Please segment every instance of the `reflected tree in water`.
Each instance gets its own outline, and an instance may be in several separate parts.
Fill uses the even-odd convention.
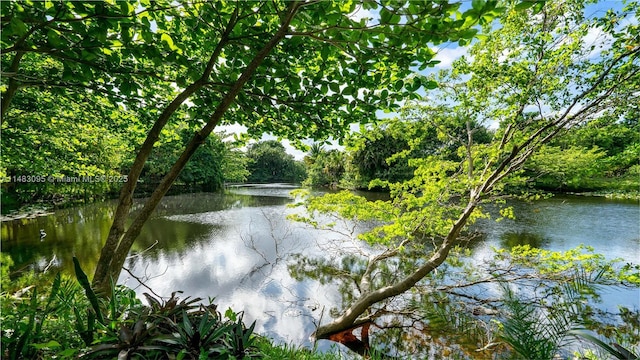
[[[549,243],[549,239],[544,238],[542,235],[534,233],[526,232],[506,232],[500,236],[500,242],[502,247],[508,249],[512,248],[516,246],[525,245],[536,248],[541,248],[545,245]]]

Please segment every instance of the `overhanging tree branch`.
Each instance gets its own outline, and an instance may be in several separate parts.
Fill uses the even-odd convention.
[[[160,135],[161,131],[175,112],[189,97],[208,84],[209,78],[218,59],[237,21],[238,8],[228,22],[226,29],[220,39],[199,79],[183,90],[165,109],[160,115],[149,132],[134,161],[128,176],[128,180],[121,189],[118,206],[115,211],[114,220],[105,244],[101,252],[100,258],[94,274],[94,284],[99,287],[103,286],[105,290],[111,283],[109,278],[113,253],[118,249],[122,237],[125,233],[125,225],[129,211],[133,202],[133,195],[139,178],[142,172],[144,165]],[[121,267],[124,262],[123,257]]]
[[[103,289],[109,284],[107,277],[119,274],[129,250],[140,232],[144,223],[171,186],[192,155],[217,125],[244,85],[251,77],[263,61],[276,46],[285,36],[289,25],[300,8],[300,2],[291,2],[278,30],[266,44],[255,56],[220,102],[206,124],[192,139],[188,144],[180,157],[161,181],[129,228],[124,232],[124,221],[126,213],[121,214],[123,220],[118,222],[118,229],[114,220],[114,234],[109,236],[108,240],[110,249],[105,253],[106,245],[103,250],[99,264],[94,279],[94,284]],[[121,203],[125,203],[127,212],[131,204],[132,193],[135,185],[124,187],[121,196]],[[141,158],[134,179],[139,176],[148,154]],[[109,242],[110,237],[118,241]],[[204,78],[202,84],[207,83]]]
[[[470,196],[465,208],[449,230],[443,242],[436,249],[426,262],[400,281],[373,291],[364,293],[341,313],[343,314],[329,323],[319,325],[314,334],[315,339],[330,339],[332,335],[349,329],[363,321],[369,321],[368,317],[362,317],[372,305],[401,294],[412,288],[421,280],[444,262],[469,218],[482,198],[490,192],[498,182],[521,167],[539,146],[550,140],[566,127],[590,113],[591,110],[610,97],[617,87],[635,76],[636,70],[626,74],[603,90],[601,86],[621,62],[632,57],[640,50],[635,48],[614,58],[602,71],[588,89],[576,95],[562,114],[553,121],[539,128],[521,141],[514,144],[509,153],[505,156],[500,153],[496,156],[504,156],[497,166],[491,170],[489,176],[483,177],[489,167],[484,167],[481,182],[470,190]],[[512,128],[508,127],[505,132],[498,148],[503,149],[511,140],[513,135]],[[596,97],[573,113],[574,108],[584,99],[593,95]],[[522,102],[515,113],[516,117],[521,115],[527,104]]]

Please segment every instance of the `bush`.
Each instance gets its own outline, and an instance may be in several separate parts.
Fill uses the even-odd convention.
[[[253,344],[254,340],[253,331],[255,323],[247,328],[243,322],[243,314],[229,309],[222,316],[211,298],[206,304],[200,298],[179,300],[175,291],[168,300],[164,301],[145,294],[149,305],[144,305],[136,296],[134,291],[123,286],[116,286],[109,299],[98,298],[92,290],[85,275],[75,258],[77,280],[58,274],[51,281],[40,275],[29,274],[13,283],[4,285],[1,301],[2,343],[2,357],[8,359],[31,359],[68,358],[97,359],[128,358],[164,359],[168,358],[185,359],[213,358],[218,359],[237,359],[257,357],[261,354]],[[6,272],[11,261],[9,257],[2,255],[2,272]],[[26,281],[32,285],[20,288]]]
[[[75,333],[74,325],[82,315],[78,309],[86,309],[88,304],[82,296],[81,289],[75,281],[69,278],[58,275],[49,283],[42,277],[38,277],[30,272],[11,286],[5,288],[1,299],[2,345],[2,354],[8,359],[16,359],[25,358],[34,359],[51,358],[54,354],[62,358],[72,357],[82,345],[82,341]],[[21,289],[25,281],[29,281],[33,284]]]

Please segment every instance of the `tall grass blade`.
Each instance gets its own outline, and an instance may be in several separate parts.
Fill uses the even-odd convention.
[[[35,322],[35,316],[37,311],[38,301],[37,292],[37,288],[34,288],[30,303],[29,312],[29,318],[27,326],[24,332],[18,339],[14,352],[10,354],[11,359],[18,359],[23,358],[24,355],[23,352],[29,339],[32,335]]]
[[[105,325],[104,319],[101,312],[98,299],[95,293],[92,288],[87,276],[82,269],[77,258],[74,255],[73,260],[76,277],[78,281],[85,291],[87,297],[94,311],[98,321],[102,324]]]
[[[614,348],[591,334],[585,329],[574,329],[569,331],[569,334],[577,336],[586,340],[596,345],[617,359],[624,360],[635,360],[639,357],[626,349],[617,344],[613,344]]]

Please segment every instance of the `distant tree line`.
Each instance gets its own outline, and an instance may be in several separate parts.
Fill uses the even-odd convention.
[[[21,114],[2,130],[3,192],[3,209],[7,210],[39,200],[90,199],[113,196],[120,185],[117,181],[71,182],[73,178],[116,179],[127,171],[133,160],[131,149],[144,133],[144,119],[137,118],[124,108],[111,106],[98,95],[68,98],[66,111],[45,104],[52,99],[49,91],[30,89],[17,95],[8,116]],[[461,161],[462,155],[457,139],[444,137],[433,121],[415,121],[421,117],[447,117],[445,109],[432,108],[416,103],[404,107],[397,117],[352,133],[345,141],[345,150],[330,149],[318,143],[311,145],[303,161],[296,161],[277,140],[271,140],[252,143],[243,151],[240,143],[225,140],[226,134],[214,134],[196,152],[178,178],[175,187],[176,191],[215,191],[221,189],[225,182],[238,183],[246,182],[263,183],[279,182],[298,183],[311,187],[362,189],[377,189],[376,181],[401,182],[412,178],[415,168],[411,159],[437,155],[452,161]],[[637,118],[603,118],[577,127],[571,132],[547,144],[527,162],[521,173],[526,181],[511,185],[551,191],[637,190],[640,165],[637,155],[640,151],[640,126]],[[179,156],[178,147],[189,140],[193,131],[186,121],[166,131],[166,136],[154,149],[138,183],[141,189],[153,189]],[[481,144],[490,142],[495,134],[491,129],[474,124],[474,141]],[[466,136],[466,128],[456,125],[455,119],[448,119],[456,137]],[[112,117],[109,127],[99,120],[103,117]],[[124,127],[136,130],[125,136]],[[94,117],[85,117],[89,111],[99,115]],[[36,95],[44,105],[33,100]]]
[[[63,97],[65,107],[53,106],[54,98],[53,90],[28,88],[14,96],[11,109],[7,111],[2,128],[1,157],[2,197],[3,213],[24,205],[37,202],[56,203],[79,199],[89,200],[116,196],[134,159],[134,149],[144,136],[149,126],[148,119],[138,116],[121,105],[115,105],[102,96],[89,92],[82,96],[55,94],[58,100]],[[198,191],[214,191],[222,188],[224,182],[242,182],[248,178],[247,159],[237,143],[225,140],[226,134],[214,134],[197,150],[176,181],[177,188],[181,190]],[[141,190],[152,191],[181,153],[175,148],[187,142],[195,131],[189,120],[184,117],[163,130],[163,139],[157,143],[145,165],[138,183]],[[50,61],[33,65],[46,67]]]
[[[459,146],[461,138],[467,136],[467,131],[463,123],[450,116],[446,109],[429,107],[418,103],[414,103],[404,107],[396,118],[385,120],[374,126],[363,127],[357,132],[352,133],[345,141],[345,150],[328,149],[319,144],[313,144],[304,159],[308,176],[303,184],[314,187],[337,187],[349,189],[376,189],[380,181],[396,183],[412,178],[416,168],[414,159],[436,156],[452,161],[462,161],[465,149]],[[510,186],[522,189],[523,187],[548,191],[570,191],[637,190],[640,177],[640,127],[637,117],[626,116],[622,118],[604,117],[577,127],[541,148],[540,152],[531,157],[517,176],[513,177]],[[473,123],[473,141],[478,144],[489,144],[495,136],[493,129]],[[453,131],[445,137],[436,124],[436,119],[446,122]]]
[[[282,182],[291,183],[300,183],[306,178],[306,171],[303,163],[295,160],[292,155],[286,153],[284,146],[279,141],[273,140],[269,140],[255,143],[249,146],[246,154],[248,175],[247,181],[251,182],[264,183]]]

